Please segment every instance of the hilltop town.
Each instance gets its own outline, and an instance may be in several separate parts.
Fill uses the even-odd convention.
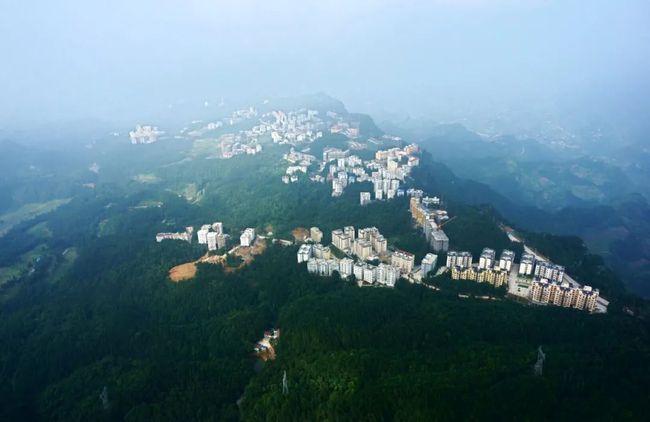
[[[553,263],[536,254],[530,249],[522,255],[519,264],[515,263],[515,252],[503,249],[497,261],[495,249],[484,248],[477,263],[470,252],[449,250],[449,239],[440,227],[450,220],[437,197],[426,197],[421,190],[409,189],[410,207],[414,224],[422,228],[433,252],[446,252],[445,265],[438,268],[435,277],[450,272],[452,280],[467,280],[489,284],[496,288],[505,287],[509,296],[540,305],[551,305],[602,313],[607,311],[608,302],[599,296],[599,291],[587,285],[581,285],[565,274],[564,267]],[[322,246],[322,233],[316,226],[310,229],[311,236],[306,243],[301,245],[297,253],[297,263],[306,262],[307,271],[322,276],[332,276],[336,271],[342,278],[355,280],[358,286],[394,287],[400,277],[412,283],[426,284],[427,278],[433,276],[438,262],[438,254],[427,253],[417,266],[414,254],[407,251],[389,248],[386,240],[376,227],[364,228],[357,231],[351,225],[331,232],[332,245]]]
[[[412,168],[419,164],[419,158],[415,155],[419,150],[418,146],[413,143],[402,148],[397,147],[386,150],[378,150],[372,160],[363,160],[358,156],[351,153],[350,149],[343,150],[339,148],[328,147],[323,150],[322,161],[318,161],[315,156],[293,150],[283,156],[290,164],[281,180],[285,183],[297,182],[299,173],[308,174],[310,180],[321,183],[330,182],[332,187],[331,196],[336,197],[341,196],[347,186],[354,183],[369,182],[373,183],[373,190],[374,200],[389,200],[395,197],[404,196],[404,189],[400,189],[406,178],[411,172]],[[371,192],[360,192],[360,204],[365,205],[370,203],[372,199]],[[317,166],[316,170],[309,172],[308,170],[312,165]],[[326,169],[327,173],[323,175]]]
[[[471,252],[449,249],[453,242],[444,231],[444,226],[456,218],[449,215],[442,200],[412,186],[410,175],[420,161],[420,147],[416,144],[401,145],[401,138],[384,135],[380,138],[362,138],[358,123],[333,112],[328,112],[323,116],[316,110],[305,109],[260,113],[253,107],[234,112],[230,117],[206,124],[197,129],[181,131],[187,136],[199,138],[223,127],[248,123],[250,128],[220,135],[217,147],[220,157],[225,159],[241,154],[253,155],[262,151],[262,143],[289,145],[290,150],[281,157],[288,165],[281,179],[284,184],[297,183],[302,177],[314,183],[330,183],[332,198],[340,197],[351,184],[369,182],[373,189],[359,192],[359,206],[368,206],[376,201],[388,201],[405,196],[409,198],[408,207],[414,227],[418,228],[430,250],[417,265],[413,253],[392,247],[377,227],[356,228],[347,226],[331,231],[331,245],[323,245],[323,232],[316,226],[311,227],[307,235],[298,239],[297,263],[305,263],[308,272],[322,276],[331,276],[336,273],[344,279],[355,280],[358,286],[394,287],[399,279],[435,288],[427,282],[432,278],[448,274],[452,280],[469,280],[505,289],[508,297],[534,304],[567,307],[594,312],[606,312],[608,303],[595,288],[578,283],[565,273],[564,267],[556,265],[527,247],[517,263],[515,253],[510,250],[502,250],[498,258],[495,249],[485,247],[475,263]],[[226,256],[252,248],[260,241],[266,240],[266,236],[259,236],[255,228],[249,227],[239,232],[239,243],[227,252],[231,237],[225,233],[221,222],[202,225],[196,235],[198,243],[206,246],[208,253],[220,250],[227,251],[217,260],[204,258],[202,262],[225,262]],[[322,138],[324,133],[345,135],[347,148],[324,146],[321,157],[310,154],[311,144]],[[194,227],[187,227],[184,231],[176,233],[163,232],[156,235],[157,243],[166,240],[181,240],[191,242],[194,235]],[[358,154],[372,145],[375,149],[372,158],[363,158]],[[286,240],[273,238],[274,243],[292,244]],[[376,147],[383,144],[398,145],[383,149]],[[444,265],[439,265],[439,255],[444,255]],[[158,130],[145,128],[146,133]],[[519,241],[509,232],[512,241]]]

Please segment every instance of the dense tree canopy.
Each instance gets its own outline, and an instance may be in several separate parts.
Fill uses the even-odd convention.
[[[263,155],[222,160],[174,160],[180,147],[152,146],[149,160],[128,157],[99,175],[96,189],[83,191],[55,211],[15,226],[0,242],[0,266],[13,264],[40,245],[38,257],[19,278],[0,286],[0,408],[0,420],[285,420],[494,419],[506,416],[513,419],[641,419],[649,412],[650,350],[646,323],[613,307],[609,315],[590,315],[573,310],[525,306],[503,298],[503,291],[475,283],[450,281],[446,276],[426,280],[441,291],[400,282],[396,289],[360,288],[337,277],[324,278],[309,275],[304,264],[296,264],[296,247],[273,245],[242,270],[227,274],[219,265],[200,264],[195,279],[175,284],[167,278],[170,267],[195,260],[206,252],[202,246],[178,241],[154,242],[154,234],[222,220],[227,232],[236,237],[248,225],[287,240],[294,227],[320,227],[328,244],[331,230],[346,225],[378,227],[392,246],[415,252],[418,262],[429,250],[423,234],[411,224],[406,198],[359,207],[359,193],[371,185],[351,184],[341,198],[331,198],[329,186],[302,180],[289,186],[280,183],[282,147],[272,147]],[[451,215],[458,217],[445,227],[453,248],[478,254],[483,247],[521,251],[498,227],[499,219],[489,206],[470,206],[452,197],[443,197]],[[576,240],[524,234],[530,242],[581,279],[588,280],[622,303],[627,300],[615,277]],[[276,359],[260,368],[252,354],[254,344],[270,326],[282,328]],[[424,156],[423,171],[413,182],[436,195],[440,174],[426,171],[434,165]],[[548,356],[543,376],[535,377],[532,370],[540,344]],[[153,171],[160,180],[152,185],[134,182],[133,175]],[[33,227],[44,222],[52,236],[40,237]],[[495,296],[496,300],[458,297],[458,293]],[[281,385],[283,372],[287,371],[289,393],[283,396]],[[189,190],[201,199],[186,197]]]

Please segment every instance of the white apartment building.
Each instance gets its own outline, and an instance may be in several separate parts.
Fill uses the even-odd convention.
[[[360,205],[365,205],[371,202],[371,196],[370,192],[361,192],[360,195]]]
[[[332,196],[337,197],[342,195],[344,187],[343,184],[342,180],[336,178],[332,180]]]
[[[415,258],[413,254],[404,251],[396,250],[391,256],[391,265],[392,265],[400,269],[402,273],[408,273],[412,272],[414,265],[414,260]]]
[[[387,242],[383,235],[379,235],[372,238],[372,245],[375,252],[380,255],[385,255],[387,252]]]
[[[437,255],[431,253],[427,253],[421,262],[421,277],[426,277],[430,272],[434,270],[437,262]]]
[[[473,260],[472,256],[469,252],[463,251],[464,252],[449,251],[447,255],[447,260],[446,264],[448,268],[458,267],[465,268],[469,268],[472,264],[472,260]]]
[[[360,259],[365,260],[369,258],[372,254],[372,245],[371,241],[364,239],[356,239],[354,243],[353,253],[359,257]]]
[[[479,269],[490,269],[493,267],[495,260],[495,256],[496,254],[494,250],[489,248],[484,248],[479,258],[479,263],[478,265]]]
[[[384,285],[388,287],[394,287],[396,283],[399,279],[401,275],[400,269],[394,266],[381,263],[375,270],[375,281],[380,284]]]
[[[430,244],[434,252],[447,252],[449,245],[449,239],[446,234],[443,230],[436,229],[431,231],[431,237]]]
[[[223,223],[221,222],[214,222],[212,225],[212,230],[218,234],[223,234]]]
[[[201,229],[197,231],[198,243],[201,244],[207,244],[208,240],[207,241],[207,236],[209,232],[209,228],[205,228],[205,226],[201,228]]]
[[[253,228],[246,228],[240,237],[240,245],[246,247],[248,247],[252,245],[255,239],[256,235],[255,229]]]
[[[317,227],[311,227],[310,230],[310,237],[314,243],[321,243],[322,241],[323,234],[321,230]]]
[[[523,253],[520,262],[519,271],[519,275],[526,276],[531,276],[533,273],[535,262],[535,255],[528,253]]]
[[[312,258],[307,260],[307,268],[308,272],[313,274],[314,273],[318,272],[318,264],[316,259]]]
[[[509,272],[511,271],[515,256],[515,252],[508,250],[503,250],[500,256],[498,267],[502,270]]]
[[[364,266],[362,263],[356,262],[353,265],[353,274],[357,280],[363,280],[363,274]]]
[[[337,248],[342,251],[348,251],[351,249],[352,243],[350,236],[340,229],[332,230],[332,244]]]
[[[363,268],[363,281],[368,283],[370,284],[374,283],[375,279],[375,267],[370,265],[365,265]]]
[[[539,261],[535,267],[534,274],[536,278],[542,279],[546,279],[552,281],[561,283],[563,280],[565,269],[563,266],[558,265],[548,262],[543,261]]]
[[[208,233],[207,234],[207,242],[208,250],[210,251],[214,251],[218,249],[217,235],[218,237],[219,233],[215,232],[210,232]]]
[[[565,307],[570,307],[591,312],[595,309],[599,295],[599,291],[590,286],[576,287],[571,287],[568,282],[547,282],[545,279],[533,281],[530,289],[529,298],[534,302]]]
[[[329,246],[325,246],[321,244],[313,244],[312,247],[312,254],[315,258],[322,259],[330,259],[331,257],[331,251]]]
[[[298,263],[306,262],[311,258],[312,254],[312,246],[308,244],[304,244],[300,246],[300,247],[297,254],[297,259]]]
[[[353,273],[354,262],[352,259],[345,257],[346,258],[342,258],[339,262],[339,273],[340,273],[342,277],[349,277],[354,274]]]
[[[599,293],[598,289],[594,289],[590,286],[583,286],[583,289],[577,289],[575,302],[575,308],[587,310],[591,312],[595,309],[599,297]]]
[[[437,206],[441,204],[441,202],[440,198],[436,197],[437,196],[431,197],[427,196],[422,198],[422,203],[427,206],[431,206],[433,205]]]
[[[175,233],[165,232],[157,233],[156,237],[156,241],[159,243],[165,240],[184,240],[191,244],[194,229],[190,226],[185,228],[185,232],[181,232]]]
[[[217,234],[217,247],[218,249],[225,248],[227,245],[228,240],[230,237],[229,235],[221,233],[223,234]]]

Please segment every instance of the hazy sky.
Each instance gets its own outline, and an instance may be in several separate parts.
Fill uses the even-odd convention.
[[[649,92],[650,58],[650,2],[646,0],[605,1],[593,0],[567,1],[449,0],[418,1],[392,0],[342,0],[212,1],[206,0],[18,1],[2,0],[0,7],[0,128],[34,121],[101,116],[109,120],[140,118],[181,99],[193,100],[256,95],[288,95],[324,91],[343,100],[350,108],[360,111],[383,110],[417,112],[445,101],[482,106],[492,103],[527,102],[543,97],[562,98],[587,95],[603,102],[613,97],[639,101]]]

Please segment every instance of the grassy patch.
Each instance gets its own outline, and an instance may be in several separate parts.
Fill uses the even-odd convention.
[[[0,285],[1,285],[15,278],[20,276],[24,273],[29,270],[29,269],[43,253],[47,251],[47,246],[43,244],[36,247],[30,251],[20,256],[20,260],[13,265],[8,267],[4,267],[0,268]]]
[[[111,220],[107,219],[104,219],[99,222],[98,226],[97,237],[101,237],[112,234],[114,230],[110,225]]]
[[[144,200],[139,203],[134,208],[138,209],[142,209],[160,207],[164,204],[160,201],[150,200]]]
[[[10,230],[11,228],[20,223],[34,218],[40,215],[54,210],[60,206],[69,202],[71,198],[65,198],[63,199],[57,199],[45,202],[37,203],[30,203],[23,206],[15,211],[0,216],[0,236],[2,236]]]
[[[64,250],[62,254],[63,260],[55,269],[52,276],[47,279],[55,282],[61,279],[65,273],[69,270],[77,259],[79,255],[78,251],[75,247],[71,247]]]
[[[52,233],[46,222],[41,222],[28,229],[27,233],[35,237],[43,239],[52,238]]]
[[[133,180],[139,183],[146,184],[155,184],[160,182],[161,180],[159,177],[152,173],[148,173],[146,174],[139,174],[133,177]]]
[[[189,156],[193,158],[205,157],[206,158],[214,158],[219,157],[220,152],[219,147],[220,143],[218,139],[209,139],[200,139],[193,142],[191,151],[189,152]]]
[[[203,189],[198,189],[196,183],[189,183],[178,193],[188,201],[188,202],[192,203],[196,203],[200,201],[203,197],[204,193]]]

